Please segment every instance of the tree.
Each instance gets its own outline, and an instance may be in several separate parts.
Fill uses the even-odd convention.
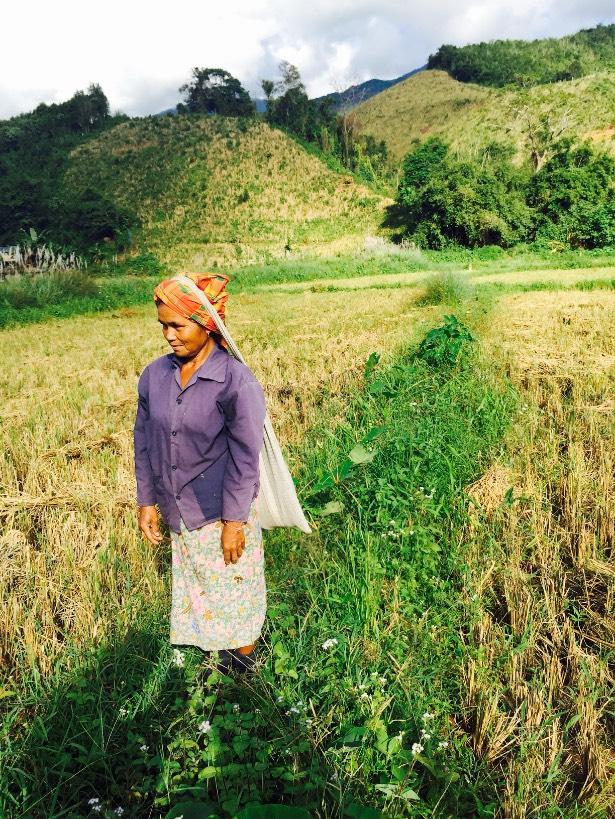
[[[415,148],[405,159],[394,212],[406,235],[412,236],[418,243],[437,249],[449,244],[457,244],[469,247],[495,244],[508,246],[525,237],[530,223],[530,215],[525,200],[525,177],[510,164],[511,151],[499,146],[490,146],[478,161],[462,160],[451,156],[447,144],[438,138],[431,138]]]
[[[550,108],[539,110],[526,87],[515,96],[515,100],[510,109],[511,118],[520,123],[524,142],[533,171],[537,173],[553,154],[556,146],[566,131],[572,129],[572,110],[556,111]]]
[[[310,118],[310,102],[300,75],[298,68],[286,61],[282,61],[279,66],[281,77],[276,83],[264,79],[262,86],[265,93],[270,92],[268,99],[267,118],[270,123],[286,129],[306,139],[308,130],[308,122]]]
[[[271,80],[265,79],[261,79],[261,85],[262,89],[265,95],[267,106],[267,112],[271,111],[270,110],[275,90],[275,82]]]
[[[185,94],[185,103],[189,112],[194,113],[217,114],[222,116],[249,117],[255,114],[255,106],[248,94],[239,81],[228,72],[219,68],[199,68],[195,67],[192,71],[192,80],[179,88],[180,93]]]
[[[550,158],[533,177],[529,187],[528,202],[535,212],[535,231],[538,239],[562,241],[573,246],[591,248],[615,244],[615,162],[609,154],[596,152],[590,144],[574,145],[570,139],[564,139],[556,145]]]

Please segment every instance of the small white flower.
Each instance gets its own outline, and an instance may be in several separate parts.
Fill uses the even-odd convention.
[[[280,694],[277,698],[277,702],[280,703],[284,702],[283,701],[283,698]]]
[[[117,816],[121,816],[124,814],[125,810],[123,807],[120,806],[116,808],[114,812]]]
[[[385,685],[387,681],[385,677],[379,677],[378,680],[380,684],[380,685],[384,686]]]
[[[128,714],[128,710],[126,707],[122,706],[121,708],[120,706],[118,713],[121,718],[126,717]]]
[[[368,687],[364,684],[360,684],[359,686],[359,690],[363,691],[364,690]]]
[[[405,733],[403,730],[401,731],[400,731],[396,738],[401,742]]]
[[[255,713],[260,713],[261,711],[261,709],[260,708],[256,708],[254,709]]]
[[[421,753],[424,749],[423,745],[417,742],[414,742],[411,749],[413,755],[417,755]]]
[[[238,713],[240,710],[240,706],[238,703],[234,703],[232,707],[234,713]]]
[[[326,640],[323,642],[322,647],[323,650],[327,650],[337,645],[339,641],[335,638],[330,638]]]
[[[412,536],[415,534],[415,530],[413,528],[411,531],[410,529],[409,535]]]
[[[427,741],[427,740],[431,739],[431,737],[432,735],[423,730],[422,729],[421,734],[422,739]]]
[[[184,666],[184,654],[178,649],[174,649],[173,654],[173,662],[176,667],[180,668]]]
[[[100,804],[100,798],[96,797],[95,798],[91,798],[87,801],[89,806],[93,807]]]
[[[427,711],[423,713],[422,718],[423,721],[426,721],[434,718],[434,714],[431,713]]]
[[[448,747],[449,743],[446,741],[440,741],[438,744],[438,748],[440,749],[444,749]]]
[[[198,727],[199,732],[203,734],[208,734],[211,730],[211,725],[209,720],[204,720]]]
[[[306,718],[306,725],[308,725],[308,726],[312,724],[312,719],[310,718]]]
[[[293,706],[292,708],[291,706],[289,713],[298,714],[300,714],[300,709],[296,708],[298,707]]]
[[[360,699],[361,700],[369,700],[370,698],[368,693],[366,692],[365,692],[361,694]]]
[[[140,750],[145,753],[146,752],[149,750],[149,746],[145,744],[144,744],[140,746]]]

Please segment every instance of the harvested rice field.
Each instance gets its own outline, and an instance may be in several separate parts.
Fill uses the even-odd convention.
[[[610,817],[614,806],[613,710],[615,467],[615,268],[588,270],[533,270],[486,275],[462,270],[463,287],[432,287],[443,274],[418,273],[291,282],[245,289],[229,299],[229,328],[266,391],[269,410],[314,529],[311,536],[280,529],[266,534],[269,611],[258,674],[250,682],[220,679],[195,648],[177,657],[168,642],[169,539],[154,548],[137,532],[131,437],[138,375],[148,362],[167,351],[151,304],[3,330],[0,348],[0,586],[1,730],[0,817],[85,817],[91,814],[132,817],[178,817],[187,802],[212,804],[226,818],[256,803],[287,806],[312,817]]]

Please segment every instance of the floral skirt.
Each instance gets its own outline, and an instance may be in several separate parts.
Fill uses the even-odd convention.
[[[177,645],[195,645],[206,651],[236,648],[252,644],[260,635],[266,612],[266,592],[262,535],[261,528],[253,502],[247,523],[244,527],[246,546],[237,563],[225,565],[221,543],[221,521],[212,522],[189,532],[181,519],[179,533],[171,532],[172,558],[172,600],[170,620],[170,643]]]

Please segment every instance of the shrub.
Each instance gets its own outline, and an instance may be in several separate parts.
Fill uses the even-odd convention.
[[[531,180],[528,195],[528,202],[535,210],[535,233],[538,240],[557,240],[576,247],[593,248],[615,244],[615,160],[608,154],[596,152],[592,145],[586,144],[574,147],[570,138],[560,142],[551,158]]]
[[[451,156],[447,145],[438,138],[432,138],[417,147],[405,157],[396,205],[389,212],[392,216],[394,211],[405,235],[410,236],[420,245],[439,250],[451,243],[469,247],[496,244],[508,247],[525,237],[530,222],[530,214],[524,199],[525,178],[523,172],[514,169],[510,161],[511,151],[506,146],[492,145],[487,148],[479,161],[457,159]]]
[[[416,303],[420,306],[437,305],[441,304],[456,305],[469,297],[471,293],[471,288],[467,280],[460,274],[448,271],[437,274],[426,280],[424,293],[419,298]]]

